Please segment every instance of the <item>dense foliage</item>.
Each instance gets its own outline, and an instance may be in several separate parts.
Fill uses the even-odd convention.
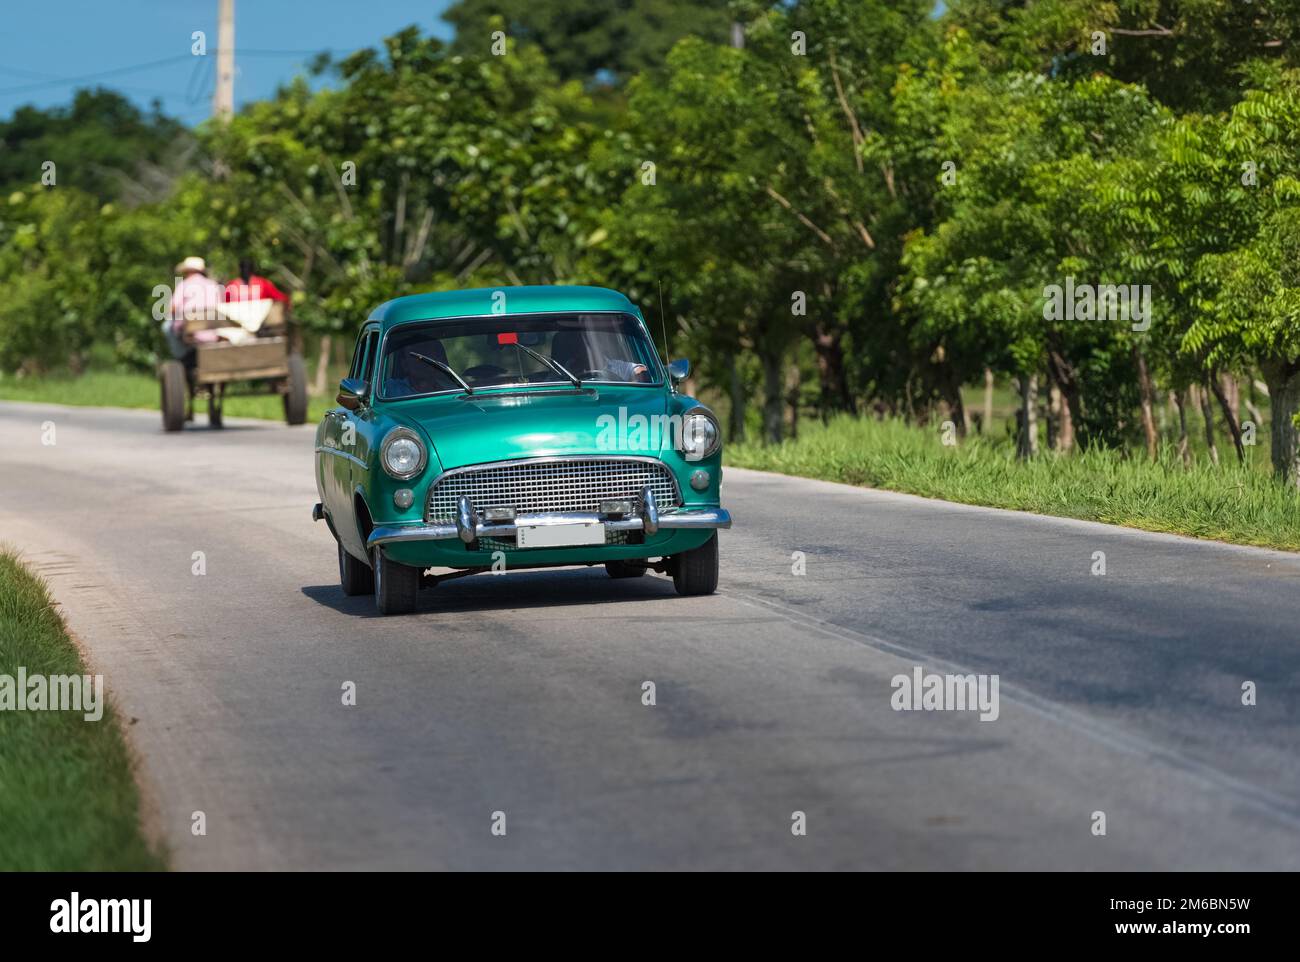
[[[331,83],[316,91],[302,79],[222,125],[187,133],[100,95],[80,95],[70,112],[21,112],[6,126],[0,221],[0,371],[79,367],[100,353],[145,368],[158,347],[149,294],[182,255],[203,253],[224,277],[248,253],[294,295],[298,315],[315,335],[352,332],[373,303],[412,290],[519,283],[592,282],[627,290],[658,324],[661,285],[673,351],[695,357],[700,389],[724,399],[731,435],[781,440],[805,414],[888,413],[915,420],[952,419],[957,434],[992,429],[969,405],[963,387],[1011,382],[1021,399],[1015,424],[1023,456],[1036,452],[1041,421],[1052,449],[1157,447],[1156,414],[1164,404],[1217,409],[1236,451],[1264,431],[1279,478],[1300,484],[1296,415],[1300,407],[1300,7],[1281,0],[952,0],[938,17],[930,0],[801,0],[695,5],[659,0],[582,5],[550,0],[463,0],[447,14],[460,32],[451,46],[410,29],[330,67]],[[1086,292],[1088,302],[1051,308],[1060,290]],[[58,186],[40,183],[46,155],[60,165]],[[733,45],[729,18],[743,25],[743,45]]]

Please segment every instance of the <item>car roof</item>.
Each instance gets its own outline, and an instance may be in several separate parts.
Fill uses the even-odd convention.
[[[396,298],[380,305],[371,312],[369,322],[379,321],[385,329],[404,322],[496,314],[515,315],[554,312],[624,312],[640,316],[639,312],[626,296],[614,290],[592,286],[536,285],[532,286],[509,286],[425,293]]]

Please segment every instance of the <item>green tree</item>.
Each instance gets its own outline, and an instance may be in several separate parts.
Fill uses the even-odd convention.
[[[1253,85],[1219,129],[1219,138],[1206,153],[1201,188],[1218,200],[1224,229],[1220,235],[1221,251],[1204,254],[1195,264],[1195,278],[1203,295],[1201,310],[1184,338],[1186,350],[1205,357],[1210,365],[1230,365],[1244,361],[1258,366],[1269,389],[1272,462],[1278,479],[1300,487],[1300,439],[1295,418],[1300,410],[1300,273],[1300,163],[1300,71],[1260,67],[1253,72]]]
[[[157,103],[149,114],[141,111],[123,96],[110,90],[77,90],[70,106],[41,109],[28,106],[19,108],[7,121],[0,121],[0,194],[41,182],[44,163],[53,161],[58,185],[79,188],[103,202],[127,196],[139,198],[140,190],[134,178],[142,167],[165,167],[183,152],[188,136],[178,122],[161,114]]]
[[[562,79],[575,79],[587,83],[604,79],[618,83],[635,74],[661,66],[670,47],[683,36],[693,35],[717,42],[726,42],[730,21],[726,0],[591,0],[579,4],[566,0],[458,0],[442,16],[456,28],[456,51],[475,56],[488,55],[493,42],[493,30],[502,29],[516,41],[539,46]]]
[[[1145,85],[1155,98],[1178,110],[1214,110],[1226,108],[1239,97],[1244,68],[1252,61],[1263,57],[1293,66],[1300,63],[1300,7],[1289,0],[1037,0],[951,0],[948,18],[966,28],[980,45],[985,61],[996,68],[1042,72],[1061,78],[1080,78],[1101,70],[1122,81]],[[1106,52],[1097,44],[1099,32]]]

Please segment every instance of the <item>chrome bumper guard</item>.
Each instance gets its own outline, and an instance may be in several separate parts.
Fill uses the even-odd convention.
[[[391,543],[439,540],[458,538],[468,545],[481,537],[497,537],[514,535],[520,527],[601,523],[610,531],[643,531],[651,536],[662,529],[715,529],[731,527],[731,515],[724,508],[680,509],[660,514],[652,493],[648,489],[642,493],[639,513],[631,515],[606,518],[597,513],[547,513],[518,515],[513,521],[487,522],[480,520],[466,497],[459,500],[456,523],[379,526],[374,529],[367,540],[367,547]]]

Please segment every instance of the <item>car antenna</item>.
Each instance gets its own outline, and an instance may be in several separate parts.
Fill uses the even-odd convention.
[[[662,285],[662,278],[658,278],[658,283],[659,301],[661,320],[661,326],[664,344],[664,359],[665,371],[669,363],[669,349],[663,298]],[[672,389],[675,394],[675,385]],[[668,379],[671,384],[671,376]]]

